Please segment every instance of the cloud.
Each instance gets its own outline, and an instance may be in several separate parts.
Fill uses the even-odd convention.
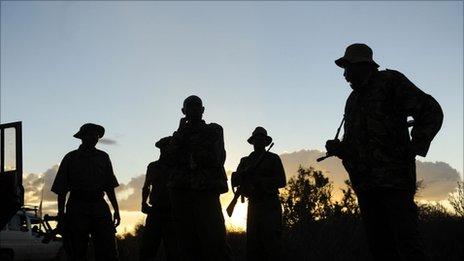
[[[457,186],[457,182],[462,180],[461,179],[459,172],[455,169],[451,167],[448,163],[442,162],[426,162],[416,161],[416,168],[418,175],[418,180],[423,180],[423,188],[419,192],[419,196],[425,199],[430,200],[441,200],[446,199],[448,194],[454,191]]]
[[[444,162],[423,162],[416,159],[417,180],[422,182],[422,187],[419,192],[418,196],[422,199],[431,200],[443,200],[447,198],[449,193],[453,192],[461,178],[459,172],[448,164]],[[317,150],[301,150],[293,153],[285,153],[280,155],[288,178],[296,174],[299,165],[307,167],[312,166],[317,169],[325,172],[326,174],[334,184],[334,188],[343,187],[344,180],[348,179],[348,175],[341,162],[338,158],[332,157],[320,162],[316,162],[317,158],[326,155],[322,152]],[[335,196],[339,196],[339,190],[335,189]]]
[[[48,169],[44,172],[40,174],[35,174],[33,173],[24,175],[23,180],[23,184],[25,191],[25,204],[38,205],[42,197],[43,192],[43,197],[44,205],[43,203],[44,212],[49,212],[54,213],[57,211],[55,206],[57,198],[56,194],[51,191],[51,187],[53,183],[55,177],[58,170],[58,165],[54,165]]]
[[[419,195],[420,199],[431,200],[443,200],[447,198],[449,193],[453,192],[456,187],[457,183],[461,178],[457,170],[453,169],[450,165],[444,162],[426,162],[416,161],[417,168],[418,180],[423,180],[423,187],[420,191]],[[317,169],[325,172],[326,174],[334,184],[334,195],[336,198],[342,196],[338,188],[344,186],[344,180],[349,178],[339,159],[335,158],[330,158],[319,163],[315,160],[325,154],[317,150],[302,150],[290,153],[280,154],[288,179],[295,175],[300,165],[307,167],[312,166]],[[52,185],[58,169],[58,165],[54,165],[43,173],[39,174],[30,173],[24,176],[23,183],[26,192],[25,197],[26,203],[37,205],[40,201],[43,186],[44,212],[56,213],[56,195],[50,191]],[[120,186],[116,188],[116,193],[121,211],[139,211],[141,203],[141,190],[146,176],[142,174],[134,177],[128,183],[120,183]],[[221,196],[221,202],[225,208],[232,197],[232,193],[230,192]]]
[[[116,188],[117,197],[119,206],[121,210],[130,211],[139,211],[141,207],[141,192],[145,179],[145,175],[140,175],[131,179],[127,184],[121,183],[119,187]]]
[[[107,138],[103,138],[98,141],[98,142],[105,145],[117,145],[117,141],[113,139]]]

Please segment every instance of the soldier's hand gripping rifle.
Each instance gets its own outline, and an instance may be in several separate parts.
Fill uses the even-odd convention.
[[[341,128],[342,127],[345,120],[345,118],[344,116],[337,130],[334,140],[338,140],[338,138]],[[317,159],[316,161],[319,162],[324,160],[332,156],[335,156],[331,154],[330,155],[327,151],[326,154],[326,155]]]
[[[229,217],[231,217],[233,213],[236,204],[240,196],[243,196],[243,184],[239,185],[234,193],[234,197],[228,206],[226,210],[227,213]],[[264,157],[270,150],[274,145],[274,143],[271,143],[269,147],[266,151],[267,152],[262,153],[253,166],[249,168],[244,172],[246,173],[250,173],[254,172],[259,165],[260,165],[264,158]],[[242,179],[242,180],[247,177],[245,175]]]

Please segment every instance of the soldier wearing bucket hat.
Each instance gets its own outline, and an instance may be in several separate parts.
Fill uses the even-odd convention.
[[[360,43],[356,43],[347,47],[344,56],[336,60],[335,62],[339,67],[346,68],[349,64],[360,63],[366,63],[371,64],[376,67],[378,68],[379,66],[373,59],[373,52],[371,48],[365,44]]]
[[[256,127],[252,134],[248,139],[247,141],[248,143],[253,145],[257,138],[259,139],[263,139],[265,147],[266,147],[271,144],[272,140],[272,138],[271,137],[267,135],[267,131],[262,127]]]
[[[103,126],[91,123],[87,123],[83,125],[82,125],[77,133],[72,136],[79,139],[82,139],[90,134],[96,134],[96,135],[98,138],[99,139],[103,137],[105,133],[105,130]]]
[[[344,77],[353,89],[346,102],[344,118],[344,135],[342,140],[330,140],[326,142],[327,155],[339,156],[349,175],[357,196],[371,251],[375,260],[428,260],[417,226],[418,215],[414,197],[416,189],[415,155],[426,156],[433,139],[440,129],[443,121],[443,111],[435,99],[418,88],[401,73],[393,70],[378,70],[379,65],[374,61],[372,49],[364,44],[354,44],[347,47],[344,56],[335,61],[336,65],[344,69]],[[411,117],[415,120],[409,136],[407,118]]]
[[[248,198],[247,229],[247,260],[281,260],[281,251],[282,213],[278,189],[285,187],[286,181],[284,169],[280,157],[276,154],[266,151],[265,147],[271,144],[272,139],[263,127],[257,127],[247,141],[254,146],[254,151],[249,155],[242,158],[236,171],[232,176],[232,187],[241,186],[245,190],[243,194]],[[257,161],[261,161],[259,165],[255,165]]]
[[[82,143],[77,150],[72,151],[65,156],[61,162],[53,184],[51,190],[58,195],[58,227],[64,234],[64,246],[69,260],[87,260],[87,249],[90,234],[95,248],[95,260],[118,260],[115,239],[115,229],[120,223],[119,209],[114,190],[118,185],[108,154],[95,148],[99,139],[103,137],[105,130],[102,126],[91,123],[83,124],[74,137],[81,139]],[[109,208],[104,198],[105,192],[108,197],[114,210],[113,219]],[[66,197],[69,192],[69,197],[66,203]]]
[[[144,184],[142,190],[142,212],[147,214],[145,226],[142,236],[140,247],[140,256],[139,260],[151,260],[155,258],[162,241],[165,251],[167,260],[177,260],[177,252],[178,254],[177,243],[174,228],[174,222],[171,213],[171,206],[169,192],[167,186],[168,179],[173,166],[166,156],[166,149],[170,144],[172,137],[168,136],[161,139],[155,143],[155,146],[160,149],[160,158],[156,161],[152,162],[148,165]],[[147,198],[149,202],[147,204]]]

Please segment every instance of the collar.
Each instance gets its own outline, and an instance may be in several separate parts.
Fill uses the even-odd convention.
[[[79,154],[82,155],[92,155],[96,153],[97,151],[98,150],[94,147],[90,149],[85,149],[83,145],[80,145],[78,149]]]

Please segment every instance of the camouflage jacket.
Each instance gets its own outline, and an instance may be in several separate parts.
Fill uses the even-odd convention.
[[[420,90],[401,73],[393,70],[377,71],[372,75],[366,85],[360,90],[354,90],[350,95],[346,103],[343,144],[343,163],[349,175],[355,189],[362,190],[382,187],[400,189],[415,189],[416,184],[415,161],[415,155],[426,156],[432,140],[442,126],[443,114],[441,107],[434,98]],[[409,136],[407,119],[410,115],[414,120],[414,125]]]
[[[224,147],[223,129],[220,125],[213,123],[207,124],[203,121],[198,127],[187,127],[174,133],[171,143],[167,150],[169,159],[174,166],[168,183],[168,187],[173,188],[181,188],[199,190],[212,190],[222,193],[228,192],[226,172],[224,168],[224,164],[226,155]]]
[[[245,186],[241,188],[245,188],[244,195],[250,199],[250,201],[257,201],[269,199],[275,199],[278,194],[278,189],[285,187],[286,181],[285,172],[280,158],[276,153],[266,152],[261,163],[254,170],[254,166],[260,156],[256,152],[252,152],[249,156],[243,157],[240,161],[237,171],[232,174],[232,187],[241,186]]]

